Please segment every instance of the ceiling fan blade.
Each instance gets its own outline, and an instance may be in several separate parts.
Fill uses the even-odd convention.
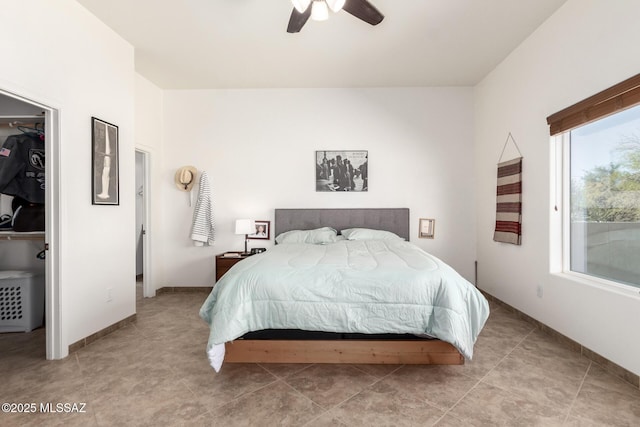
[[[366,0],[346,0],[346,1],[342,9],[354,16],[372,25],[376,25],[380,23],[384,19],[384,15],[383,15],[370,3]]]
[[[311,3],[304,13],[299,13],[294,7],[288,24],[287,31],[289,33],[298,33],[306,23],[310,17],[312,8]]]

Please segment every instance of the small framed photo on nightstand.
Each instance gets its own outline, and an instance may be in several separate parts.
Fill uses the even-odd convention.
[[[257,239],[270,240],[270,221],[265,221],[257,220],[254,221],[255,225],[255,232],[247,236],[248,239]]]
[[[419,221],[419,238],[424,238],[433,239],[434,235],[435,219],[429,219],[421,218]]]

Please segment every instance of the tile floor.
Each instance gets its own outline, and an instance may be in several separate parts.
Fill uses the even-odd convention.
[[[596,364],[557,343],[530,325],[502,308],[492,305],[492,314],[478,341],[474,360],[461,366],[310,365],[226,364],[218,375],[208,366],[204,351],[208,330],[197,314],[205,294],[163,294],[155,298],[139,300],[137,321],[59,361],[44,361],[44,329],[27,334],[0,334],[0,402],[31,403],[86,403],[85,413],[0,414],[0,426],[138,426],[360,426],[531,426],[640,426],[640,391],[608,374]]]

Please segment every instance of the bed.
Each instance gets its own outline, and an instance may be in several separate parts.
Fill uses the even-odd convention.
[[[473,345],[489,314],[488,303],[478,290],[447,265],[409,242],[409,209],[276,209],[274,227],[280,243],[264,253],[250,257],[234,265],[218,282],[200,309],[200,316],[211,326],[207,352],[211,364],[217,372],[224,361],[229,363],[358,363],[399,364],[461,364],[473,355]],[[346,236],[337,236],[342,230]]]

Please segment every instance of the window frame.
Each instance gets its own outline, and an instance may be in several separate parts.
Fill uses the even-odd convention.
[[[551,137],[552,145],[551,159],[554,176],[551,177],[552,183],[552,196],[551,205],[556,204],[558,209],[556,217],[557,225],[554,229],[554,214],[552,217],[550,231],[552,235],[551,240],[556,245],[556,251],[550,250],[550,261],[551,273],[575,279],[581,283],[593,285],[604,289],[617,291],[625,295],[631,294],[636,296],[640,294],[640,285],[636,286],[620,282],[615,280],[576,271],[571,269],[571,154],[571,129]],[[556,233],[559,228],[560,232]]]
[[[551,212],[550,231],[551,246],[549,263],[550,272],[586,284],[628,295],[640,295],[640,287],[597,276],[571,270],[571,233],[570,168],[571,158],[570,154],[571,130],[630,108],[640,105],[640,73],[547,117],[552,142],[550,155],[552,172],[551,181],[551,205],[557,207]]]

